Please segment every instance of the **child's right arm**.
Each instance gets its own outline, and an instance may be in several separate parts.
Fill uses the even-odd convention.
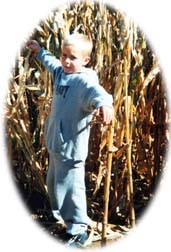
[[[37,41],[33,40],[32,40],[28,42],[26,46],[36,54],[38,54],[40,52],[41,48],[41,47]]]
[[[26,45],[28,49],[32,50],[35,54],[37,59],[42,62],[45,67],[50,71],[53,77],[54,77],[56,68],[60,66],[61,64],[59,60],[53,55],[47,51],[42,48],[37,41],[33,40],[29,41]]]

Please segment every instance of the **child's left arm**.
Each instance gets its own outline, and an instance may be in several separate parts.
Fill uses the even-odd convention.
[[[109,124],[110,124],[111,120],[112,122],[113,116],[113,107],[111,106],[102,106],[98,108],[97,111],[97,115],[100,115],[101,116],[104,123]]]
[[[99,86],[99,81],[97,75],[96,76],[95,72],[90,72],[89,76],[86,75],[85,82],[86,83],[85,86],[84,95],[82,99],[82,105],[84,110],[88,112],[95,112],[96,115],[101,117],[104,123],[109,124],[111,124],[110,123],[114,116],[113,99],[112,95],[107,92],[100,84]]]

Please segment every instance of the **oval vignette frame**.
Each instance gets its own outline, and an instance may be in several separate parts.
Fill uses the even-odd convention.
[[[150,211],[155,211],[155,209],[153,208],[153,206],[150,207],[152,209],[150,210],[149,213]],[[29,231],[29,233],[32,233],[32,225],[31,225],[31,230]],[[130,233],[128,239],[125,240],[129,240],[129,237],[130,237],[130,240],[131,240]],[[151,43],[155,45],[155,41]],[[154,206],[156,204],[156,202],[153,202]],[[160,186],[160,190],[162,190],[162,187]],[[16,212],[15,213],[17,215],[17,209],[16,209]],[[157,48],[156,48],[156,51],[159,51],[159,49],[157,50]],[[164,182],[163,183],[165,183],[165,178],[164,178]],[[148,213],[146,218],[148,218]],[[138,232],[138,230],[137,231],[135,230],[136,232]],[[157,193],[160,193],[159,191]],[[18,202],[18,199],[17,199],[17,202]],[[134,236],[133,233],[132,236]],[[21,209],[23,208],[21,207]],[[150,35],[149,38],[150,38]],[[19,218],[20,218],[20,215]],[[17,208],[19,208],[17,207]],[[23,211],[21,210],[21,211]],[[24,216],[23,217],[24,218]],[[141,224],[142,225],[142,223]],[[14,243],[15,244],[15,242]],[[15,49],[14,49],[15,50]],[[159,56],[160,57],[160,56]],[[160,58],[159,59],[160,59]],[[163,68],[164,69],[164,68]],[[165,71],[164,71],[165,72]],[[167,72],[167,71],[166,71]],[[169,157],[168,157],[169,158]],[[13,189],[12,190],[13,190]],[[14,201],[15,202],[15,201]],[[7,211],[8,211],[8,210]],[[145,218],[144,218],[145,219]],[[36,227],[35,227],[36,228]],[[140,227],[139,227],[140,228]],[[6,228],[5,229],[6,229]],[[146,231],[145,231],[146,232]],[[125,242],[125,241],[124,241]],[[118,245],[119,246],[119,245]]]

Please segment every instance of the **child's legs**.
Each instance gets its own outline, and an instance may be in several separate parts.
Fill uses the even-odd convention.
[[[61,214],[67,226],[67,233],[73,234],[83,233],[87,229],[87,225],[91,222],[87,215],[87,208],[85,188],[85,170],[83,162],[77,162],[77,165],[73,160],[65,161],[60,160],[56,160],[55,190],[59,208]]]

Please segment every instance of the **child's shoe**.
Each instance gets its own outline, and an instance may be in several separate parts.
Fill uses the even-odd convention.
[[[93,239],[93,234],[91,233],[88,234],[87,230],[86,232],[82,233],[83,234],[72,235],[69,240],[68,240],[66,244],[69,246],[74,247],[83,248],[91,244]]]

